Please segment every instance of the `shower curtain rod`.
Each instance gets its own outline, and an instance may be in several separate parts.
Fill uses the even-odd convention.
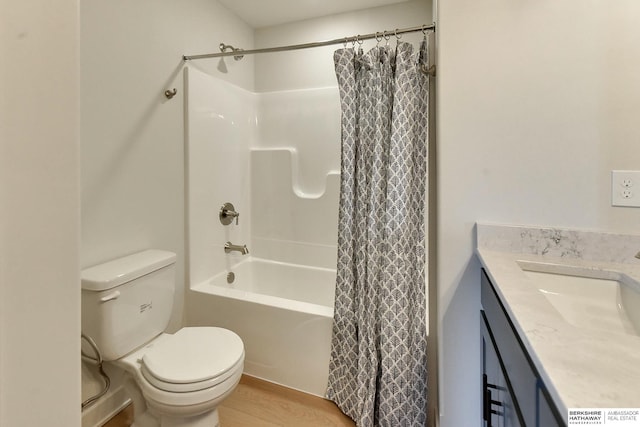
[[[243,55],[250,54],[265,53],[287,51],[327,46],[331,45],[361,42],[364,40],[373,39],[382,40],[383,38],[387,40],[391,36],[396,36],[407,33],[422,31],[422,32],[435,31],[435,24],[432,24],[393,30],[366,34],[347,37],[324,41],[299,44],[257,49],[245,50],[221,43],[220,48],[221,52],[208,54],[194,55],[183,55],[183,61],[210,58],[214,58],[232,56],[237,60],[242,59]]]

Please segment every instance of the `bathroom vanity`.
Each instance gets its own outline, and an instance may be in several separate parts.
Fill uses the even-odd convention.
[[[482,264],[481,283],[481,312],[483,426],[567,426],[569,408],[640,408],[640,273],[640,259],[634,258],[640,247],[640,237],[563,229],[477,224],[477,254]]]
[[[483,268],[481,280],[481,298],[482,306],[481,315],[483,386],[483,419],[488,427],[542,426],[547,427],[566,426],[543,381],[540,377],[500,300],[486,273]]]

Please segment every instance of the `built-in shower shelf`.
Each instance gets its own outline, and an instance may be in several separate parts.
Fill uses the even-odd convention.
[[[340,171],[327,171],[324,175],[324,188],[318,190],[317,185],[304,184],[313,180],[304,176],[305,171],[301,169],[298,151],[294,148],[286,147],[287,148],[251,149],[251,167],[252,173],[258,177],[273,177],[275,171],[282,186],[291,190],[298,197],[304,199],[319,199],[325,196],[333,197],[335,192],[339,190]],[[288,174],[289,180],[285,179]]]
[[[287,242],[304,243],[335,248],[337,237],[337,221],[340,177],[338,173],[330,172],[326,174],[325,187],[322,193],[310,198],[308,193],[297,191],[294,178],[296,165],[296,150],[286,148],[284,149],[251,150],[251,209],[253,213],[251,220],[252,237],[268,243]]]

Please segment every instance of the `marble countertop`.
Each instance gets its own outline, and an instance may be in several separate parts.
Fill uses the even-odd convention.
[[[604,277],[611,272],[621,273],[640,284],[640,259],[634,258],[640,249],[640,236],[542,227],[501,225],[477,223],[477,254],[505,307],[531,358],[561,413],[566,414],[568,408],[640,408],[640,336],[595,328],[580,328],[569,324],[551,304],[519,266],[518,260],[545,264],[548,272],[560,271],[567,266],[599,273]]]

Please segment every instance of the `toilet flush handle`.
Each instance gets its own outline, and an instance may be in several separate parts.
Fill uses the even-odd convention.
[[[100,302],[104,303],[119,298],[120,294],[120,291],[115,291],[111,293],[101,298],[100,297]]]

